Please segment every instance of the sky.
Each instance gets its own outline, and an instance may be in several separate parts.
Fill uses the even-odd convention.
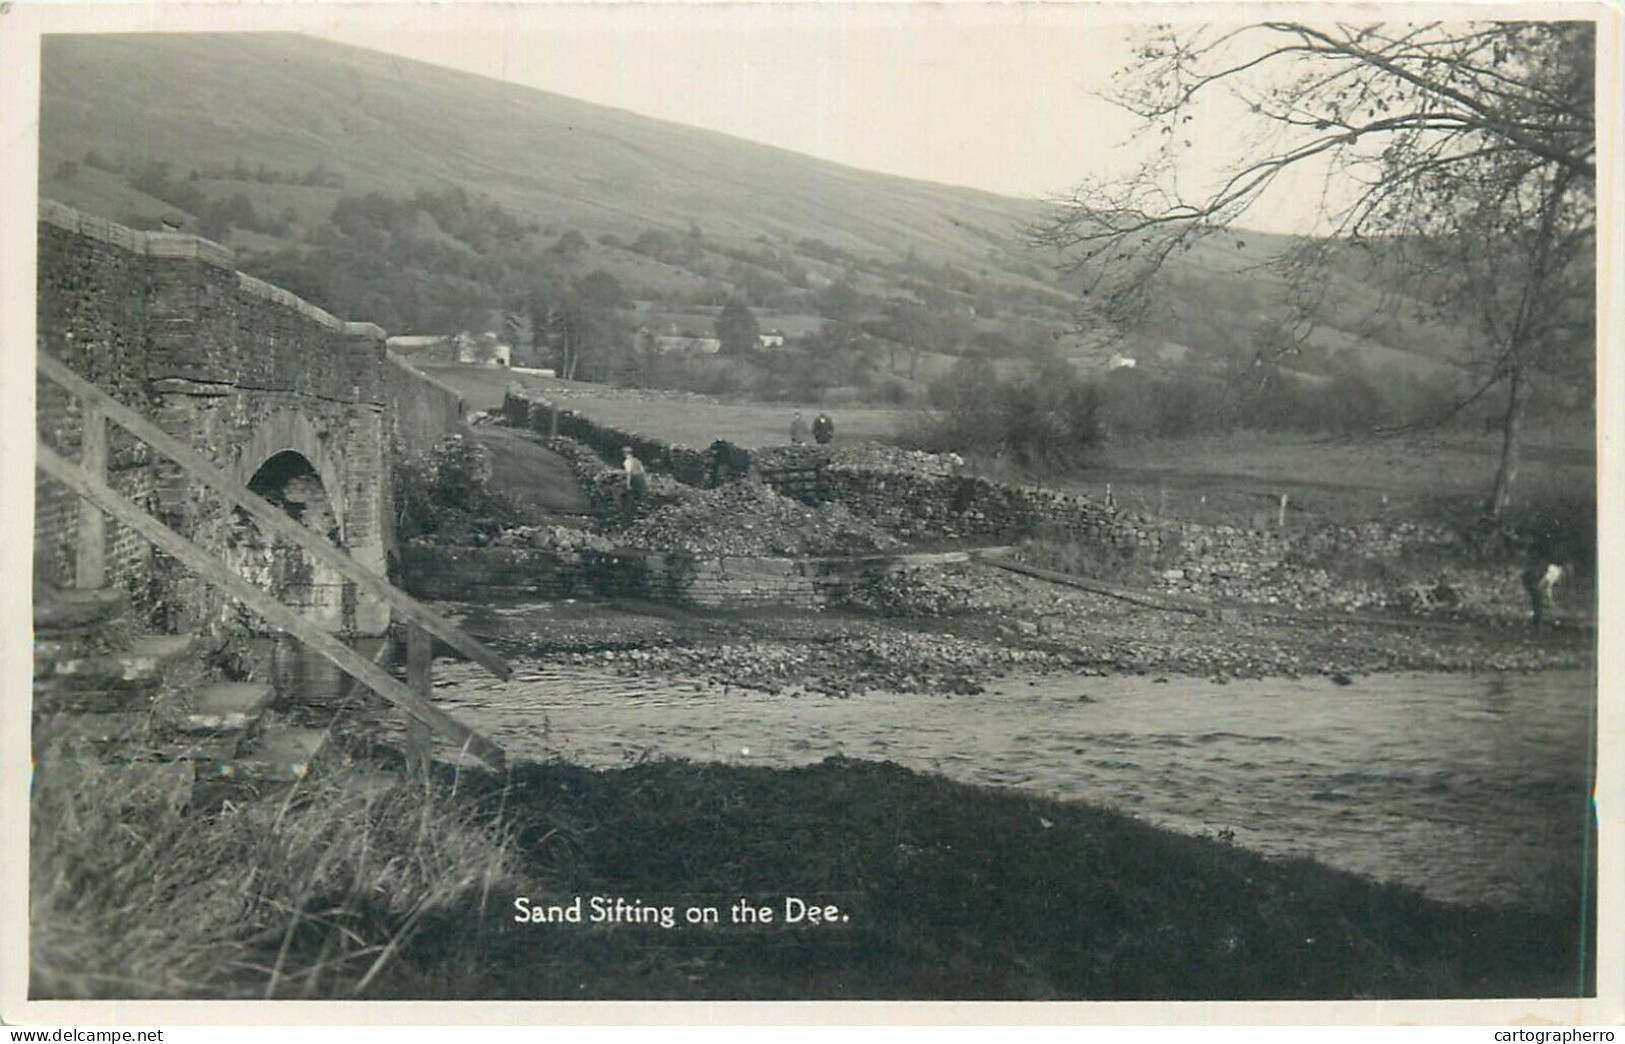
[[[1136,168],[1150,140],[1134,116],[1109,100],[1115,76],[1132,64],[1135,45],[1152,27],[1133,5],[953,2],[949,3],[605,3],[538,5],[435,5],[431,10],[338,8],[346,21],[312,27],[317,35],[768,144],[858,168],[1021,197],[1048,199],[1064,196],[1089,177],[1109,178]],[[1217,95],[1201,115],[1195,147],[1183,154],[1179,186],[1192,192],[1248,153],[1240,103]],[[1281,232],[1317,232],[1323,169],[1283,178],[1268,204],[1237,222],[1242,227]],[[1179,13],[1187,22],[1225,7],[1208,3]]]

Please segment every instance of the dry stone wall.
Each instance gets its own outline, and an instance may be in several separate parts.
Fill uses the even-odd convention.
[[[1087,498],[1040,487],[1002,483],[963,473],[946,458],[897,450],[783,446],[754,451],[727,447],[780,493],[809,504],[836,503],[908,540],[989,543],[1033,535],[1071,541],[1093,550],[1103,569],[1130,567],[1148,586],[1212,598],[1308,606],[1431,607],[1459,597],[1468,601],[1517,600],[1504,564],[1426,566],[1429,559],[1462,561],[1460,538],[1449,528],[1395,520],[1286,529],[1199,524],[1122,512]],[[649,467],[698,486],[710,483],[709,464],[698,466],[698,451],[603,426],[578,412],[560,409],[559,430],[613,460],[621,445],[632,444]],[[506,421],[547,431],[552,422],[552,405],[514,393],[503,406]],[[577,474],[586,479],[601,462],[577,461]]]
[[[545,400],[516,392],[511,387],[500,410],[503,421],[512,426],[526,428],[544,434],[564,436],[588,446],[605,461],[619,463],[623,447],[629,446],[649,470],[668,475],[688,485],[704,486],[710,483],[710,459],[708,451],[671,443],[636,432],[626,431],[602,424],[576,411],[559,407]]]
[[[854,593],[878,583],[883,577],[967,557],[941,554],[808,557],[733,556],[709,558],[683,554],[544,549],[512,547],[450,547],[416,543],[402,549],[403,572],[410,593],[422,598],[483,603],[521,602],[535,600],[635,598],[700,608],[750,610],[770,607],[815,610],[846,603]]]

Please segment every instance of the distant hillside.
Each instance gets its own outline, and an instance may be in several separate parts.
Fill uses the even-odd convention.
[[[249,168],[304,169],[320,162],[346,178],[346,190],[401,193],[460,185],[552,223],[633,236],[650,225],[683,232],[692,221],[718,237],[817,238],[854,251],[901,254],[909,246],[943,260],[981,263],[988,249],[1007,247],[1012,226],[1036,215],[1034,205],[989,194],[862,172],[777,149],[446,69],[313,39],[275,34],[51,37],[43,42],[42,163],[47,176],[61,160],[78,160],[92,147],[111,157],[166,160],[182,171],[241,161]]]
[[[283,34],[51,36],[44,40],[41,118],[41,193],[118,220],[151,226],[166,218],[235,246],[249,268],[350,317],[378,321],[394,332],[442,333],[534,307],[537,297],[575,292],[589,273],[607,274],[624,297],[615,336],[625,335],[648,316],[681,316],[701,325],[731,296],[747,301],[763,327],[811,337],[831,317],[843,320],[871,363],[907,385],[942,370],[967,351],[1015,360],[1050,347],[1098,366],[1101,339],[1070,337],[1072,292],[1052,270],[1053,258],[1022,245],[1019,231],[1044,213],[1040,203],[859,171],[771,147],[379,53]],[[1219,364],[1253,345],[1283,307],[1281,286],[1256,267],[1285,241],[1259,236],[1204,244],[1177,264],[1159,321],[1130,343],[1147,365]],[[1300,365],[1323,372],[1339,354],[1414,372],[1430,370],[1457,339],[1448,331],[1369,326],[1380,299],[1355,279],[1337,278],[1321,332]]]

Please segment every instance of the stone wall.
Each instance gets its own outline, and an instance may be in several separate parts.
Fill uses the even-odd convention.
[[[691,486],[707,486],[710,479],[710,459],[708,451],[670,443],[641,433],[626,431],[602,424],[576,411],[558,407],[548,401],[510,392],[506,395],[501,414],[505,423],[547,434],[555,434],[574,439],[589,447],[605,461],[620,463],[623,447],[629,446],[649,470],[668,475]]]
[[[320,478],[341,542],[361,564],[382,572],[386,534],[387,447],[383,331],[370,324],[344,322],[288,293],[236,271],[230,250],[189,235],[137,232],[48,201],[40,204],[37,300],[37,347],[156,422],[245,485],[270,457],[289,450],[304,456]],[[189,480],[180,467],[112,425],[110,477],[115,487],[201,545],[225,553],[236,521],[221,499]],[[230,621],[237,612],[225,599],[118,525],[109,525],[110,576],[177,629],[211,626]],[[71,582],[78,500],[49,481],[37,480],[34,546],[37,578],[56,585]],[[83,427],[78,403],[52,383],[39,379],[36,426],[40,440],[77,459]],[[362,601],[347,624],[368,634],[387,625],[387,609]]]
[[[104,236],[76,235],[73,229],[41,221],[38,249],[39,283],[37,349],[62,361],[125,404],[146,412],[155,401],[143,378],[150,340],[150,321],[142,307],[152,276],[135,251],[137,233],[106,223]],[[78,497],[35,473],[34,561],[37,579],[58,585],[71,583],[75,566],[74,546],[79,507]],[[36,413],[38,437],[71,459],[79,457],[82,431],[79,403],[53,382],[36,379]],[[109,482],[123,495],[150,509],[157,482],[146,446],[116,430],[109,441]],[[134,590],[144,589],[151,577],[151,546],[122,527],[110,524],[108,565],[112,579]],[[62,218],[45,207],[41,215]]]
[[[447,547],[424,544],[402,548],[403,571],[409,592],[420,598],[487,603],[537,600],[635,598],[700,608],[744,610],[773,607],[813,610],[841,603],[855,591],[893,573],[966,557],[943,554],[833,557],[743,557],[699,558],[691,555],[629,552],[566,551],[508,547]]]
[[[1414,571],[1405,559],[1459,551],[1459,539],[1449,528],[1396,521],[1281,529],[1199,524],[1127,513],[1078,495],[962,474],[945,458],[885,449],[834,452],[818,446],[780,446],[762,450],[729,449],[748,458],[750,467],[779,492],[809,504],[834,502],[906,539],[1004,542],[1030,535],[1083,545],[1094,559],[1086,566],[1154,587],[1224,599],[1360,606],[1385,603],[1392,598],[1393,579],[1351,579],[1348,563],[1371,562],[1373,573]],[[709,483],[709,460],[703,470],[694,462],[699,452],[604,426],[574,411],[559,410],[559,432],[592,446],[608,460],[630,443],[649,467],[698,486]],[[551,405],[510,394],[503,411],[506,421],[546,431],[551,422]],[[1457,569],[1442,572],[1447,586],[1473,584],[1471,572]],[[591,471],[590,462],[577,466],[578,478]]]
[[[393,443],[407,454],[420,454],[428,451],[445,436],[467,430],[466,407],[460,394],[414,367],[404,358],[389,351],[383,371],[386,401],[390,404],[391,436]]]
[[[729,444],[727,454],[755,471],[779,492],[809,504],[837,502],[907,538],[995,537],[1034,529],[1042,525],[1060,525],[1092,538],[1113,539],[1118,530],[1117,514],[1087,499],[1045,489],[1002,484],[971,475],[927,474],[842,465],[822,446],[780,447],[756,452]],[[630,445],[649,469],[697,487],[711,484],[711,451],[666,443],[655,438],[606,426],[578,412],[509,391],[501,413],[506,423],[545,433],[551,431],[557,413],[557,432],[592,448],[604,461],[619,462],[620,447]]]

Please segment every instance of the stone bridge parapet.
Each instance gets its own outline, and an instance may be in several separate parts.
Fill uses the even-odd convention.
[[[287,291],[238,271],[233,251],[189,234],[136,231],[50,201],[41,201],[38,226],[37,347],[192,446],[231,476],[331,536],[361,564],[382,574],[394,538],[389,493],[392,443],[417,446],[462,423],[461,401],[439,385],[411,394],[426,377],[387,358],[384,330],[370,323],[346,322]],[[196,542],[230,560],[265,559],[245,573],[334,590],[310,596],[334,630],[377,635],[389,624],[387,608],[310,569],[277,560],[268,540],[258,549],[241,516],[172,463],[114,426],[110,434],[108,479],[114,487]],[[212,629],[234,622],[237,609],[121,526],[108,527],[110,576],[174,629]],[[44,479],[36,481],[34,548],[37,580],[64,586],[72,578],[78,498]],[[36,381],[38,438],[76,458],[82,437],[82,408],[65,392],[44,378]]]

